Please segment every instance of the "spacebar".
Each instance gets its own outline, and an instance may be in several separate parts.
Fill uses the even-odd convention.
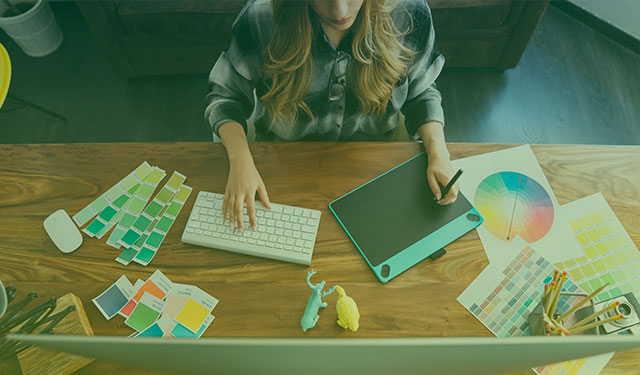
[[[254,244],[241,243],[218,238],[216,238],[213,242],[210,237],[185,232],[182,238],[182,242],[201,246],[234,252],[249,255],[267,258],[289,262],[305,265],[310,265],[311,257],[306,255],[300,256],[295,253],[291,252],[292,256],[288,256],[289,252],[285,253],[276,249],[253,245]]]

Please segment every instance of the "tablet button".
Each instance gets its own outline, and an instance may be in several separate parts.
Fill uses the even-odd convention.
[[[389,276],[390,270],[390,266],[386,264],[382,266],[381,272],[381,276],[386,278],[387,277]]]
[[[467,219],[471,221],[476,222],[480,221],[480,216],[479,216],[475,214],[470,213],[468,214],[467,215]]]

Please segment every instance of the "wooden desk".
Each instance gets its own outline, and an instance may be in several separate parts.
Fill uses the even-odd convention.
[[[457,297],[488,263],[476,232],[472,231],[448,247],[448,253],[437,261],[425,260],[386,285],[379,283],[328,209],[327,203],[420,152],[420,145],[413,143],[319,143],[253,144],[252,151],[272,201],[323,210],[312,266],[318,273],[312,280],[342,285],[357,302],[361,313],[360,330],[355,334],[335,325],[335,294],[327,297],[330,307],[323,311],[316,327],[304,334],[298,325],[310,292],[305,282],[307,267],[181,244],[180,238],[194,200],[192,196],[153,262],[147,268],[136,264],[124,266],[112,260],[119,254],[102,240],[85,238],[81,248],[70,254],[60,253],[48,238],[42,226],[43,218],[61,207],[73,215],[144,160],[170,172],[177,170],[189,177],[186,183],[198,191],[224,192],[228,170],[226,155],[222,145],[205,143],[141,144],[109,144],[1,145],[0,151],[0,278],[6,284],[16,285],[20,292],[37,291],[43,296],[61,296],[70,291],[81,297],[96,335],[129,335],[131,331],[118,316],[107,322],[90,301],[124,273],[130,280],[145,279],[158,267],[174,282],[196,284],[222,301],[214,311],[216,319],[205,335],[215,337],[358,337],[486,336],[491,333],[456,301]],[[538,145],[532,147],[558,199],[561,204],[601,191],[636,244],[640,244],[640,147]],[[635,373],[640,366],[639,350],[616,355],[602,374]],[[452,159],[503,149],[509,145],[481,144],[450,144]],[[123,369],[115,365],[96,362],[77,372],[83,374],[114,373]]]

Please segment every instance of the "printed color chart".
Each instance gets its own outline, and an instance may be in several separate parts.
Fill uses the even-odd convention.
[[[466,308],[497,337],[505,337],[529,335],[529,326],[527,319],[530,313],[542,299],[543,283],[549,283],[556,268],[538,254],[531,247],[527,246],[505,268],[488,266],[458,298],[459,302]],[[561,313],[565,312],[577,301],[578,297],[560,298],[558,304],[557,311]],[[562,290],[572,293],[583,293],[568,277]]]
[[[550,197],[542,186],[535,180],[523,174],[515,172],[498,172],[487,177],[479,184],[474,197],[474,204],[485,220],[483,224],[486,229],[497,238],[504,241],[511,241],[517,234],[528,243],[533,243],[545,236],[552,226],[554,218],[554,208]]]
[[[591,292],[607,282],[610,287],[595,297],[598,302],[632,292],[638,297],[640,293],[640,253],[606,201],[601,194],[595,194],[575,202],[570,203],[562,207],[563,212],[568,216],[569,224],[584,252],[583,256],[555,264],[560,268],[567,270],[572,279],[586,291]]]

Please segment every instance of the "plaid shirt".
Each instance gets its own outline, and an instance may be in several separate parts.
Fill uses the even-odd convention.
[[[401,43],[416,53],[405,77],[399,81],[394,90],[384,115],[363,114],[357,98],[347,85],[341,98],[329,101],[329,89],[333,83],[332,70],[339,54],[346,54],[353,61],[351,46],[351,34],[347,35],[336,49],[322,30],[319,18],[314,12],[310,11],[314,31],[312,55],[314,66],[313,85],[303,100],[310,108],[314,116],[313,120],[301,109],[293,127],[277,122],[271,127],[272,118],[269,112],[259,100],[255,104],[254,93],[259,98],[268,91],[262,71],[266,48],[272,36],[274,27],[270,0],[248,0],[235,22],[229,49],[221,54],[209,76],[211,90],[207,97],[205,116],[216,136],[219,126],[228,121],[238,122],[247,130],[246,120],[253,113],[257,141],[297,141],[301,140],[322,141],[392,140],[400,120],[400,111],[405,115],[405,125],[409,135],[417,139],[416,132],[421,125],[430,121],[438,121],[444,124],[444,116],[441,104],[441,96],[434,83],[444,64],[444,57],[435,49],[434,32],[430,11],[425,0],[400,0],[397,7],[392,11],[392,17],[398,30],[403,31],[411,27],[411,33],[399,37]]]

